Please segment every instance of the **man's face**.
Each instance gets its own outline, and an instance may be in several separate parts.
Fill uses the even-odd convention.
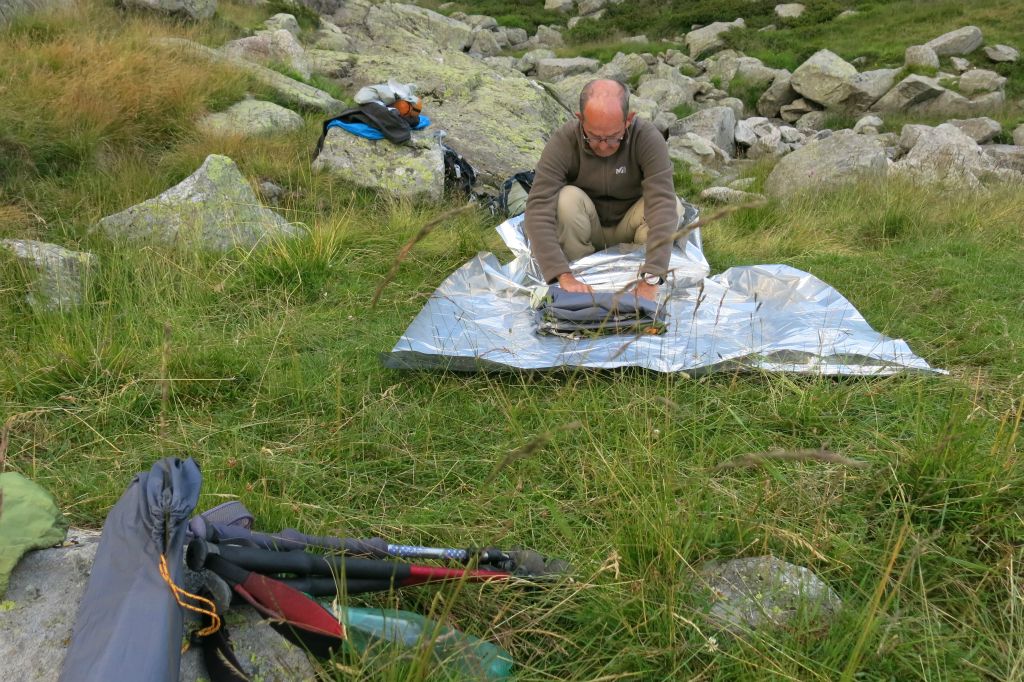
[[[600,157],[609,157],[616,153],[634,116],[632,111],[624,119],[621,108],[616,107],[612,109],[588,106],[584,114],[577,114],[585,140],[594,154]]]

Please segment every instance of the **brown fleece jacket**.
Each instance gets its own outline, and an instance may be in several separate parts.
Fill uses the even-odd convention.
[[[576,118],[556,130],[542,152],[525,210],[525,229],[534,255],[547,282],[553,282],[561,273],[570,272],[569,263],[558,242],[556,216],[558,195],[563,186],[572,185],[579,187],[593,200],[602,226],[614,227],[637,200],[644,197],[645,217],[649,228],[648,245],[646,261],[639,271],[665,277],[672,247],[671,236],[677,228],[678,217],[672,165],[665,140],[652,123],[635,117],[627,132],[626,137],[612,156],[604,158],[595,155],[584,140],[580,123]]]

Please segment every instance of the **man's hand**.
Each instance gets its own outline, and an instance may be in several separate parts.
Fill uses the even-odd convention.
[[[651,301],[655,301],[658,293],[658,285],[654,284],[649,284],[641,280],[637,285],[635,290],[637,296]]]
[[[570,271],[557,276],[557,281],[560,287],[565,291],[573,293],[593,293],[593,287],[582,282],[574,277]]]

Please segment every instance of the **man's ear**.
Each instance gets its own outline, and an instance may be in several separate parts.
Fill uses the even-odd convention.
[[[582,113],[580,112],[575,112],[574,115],[577,119],[578,120],[582,123],[583,119]]]
[[[631,125],[636,115],[636,112],[629,112],[626,118],[626,125],[627,127]]]

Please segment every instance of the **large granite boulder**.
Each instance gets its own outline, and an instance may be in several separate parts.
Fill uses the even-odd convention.
[[[861,72],[852,77],[849,82],[850,94],[844,104],[845,111],[853,115],[859,115],[869,110],[879,99],[893,88],[901,69],[890,68]]]
[[[92,254],[69,250],[54,244],[28,240],[5,239],[0,241],[0,248],[8,251],[23,264],[28,276],[28,302],[34,307],[50,310],[68,310],[80,304],[90,274],[95,267],[96,259]]]
[[[804,97],[820,104],[828,109],[839,108],[851,94],[851,81],[857,74],[856,68],[829,50],[819,50],[793,72],[790,83],[793,89]]]
[[[990,156],[985,153],[980,145],[954,125],[945,123],[933,128],[926,128],[918,131],[916,142],[907,154],[893,165],[893,173],[913,178],[915,182],[942,185],[957,190],[982,190],[985,182],[995,179],[1006,179],[1006,172],[1001,172]]]
[[[682,105],[694,105],[694,89],[688,89],[673,81],[666,79],[648,79],[641,83],[637,89],[637,93],[639,97],[652,100],[656,102],[661,111],[670,111]]]
[[[572,11],[575,0],[545,0],[544,9],[548,11],[553,11],[563,13],[568,13]]]
[[[198,122],[198,128],[205,133],[215,135],[263,135],[289,131],[303,127],[304,119],[298,114],[275,103],[257,100],[244,100],[233,105],[223,112],[209,114]]]
[[[738,28],[742,29],[747,26],[741,17],[731,22],[714,22],[704,27],[692,31],[686,34],[685,40],[690,56],[695,59],[721,49],[725,47],[725,42],[720,36],[724,33]]]
[[[680,162],[687,166],[692,174],[700,177],[717,176],[717,171],[723,168],[730,160],[730,156],[708,139],[692,133],[671,136],[668,141],[669,156],[674,161]]]
[[[974,117],[997,112],[1002,108],[1005,102],[1005,94],[1001,91],[991,92],[968,98],[956,92],[943,89],[938,96],[914,104],[904,109],[905,113],[914,116],[935,118],[946,117]]]
[[[962,74],[959,81],[958,88],[961,94],[968,96],[1002,90],[1007,82],[1007,78],[993,71],[985,69],[970,69]]]
[[[536,67],[537,78],[546,81],[555,81],[568,76],[580,74],[592,74],[600,68],[601,64],[598,60],[584,57],[577,57],[573,58],[548,58],[539,60]]]
[[[999,44],[992,46],[986,46],[983,50],[990,61],[998,63],[1015,63],[1020,58],[1020,52],[1016,48],[1006,45]]]
[[[633,53],[626,54],[618,51],[612,60],[600,67],[597,76],[604,78],[616,79],[625,82],[630,82],[646,73],[649,67],[646,62],[640,55]]]
[[[354,185],[374,189],[393,197],[403,199],[437,201],[442,198],[444,187],[444,167],[443,152],[437,140],[429,132],[414,132],[409,144],[395,145],[386,140],[369,140],[349,133],[338,128],[332,128],[328,130],[322,151],[313,163],[314,170],[329,172]]]
[[[734,111],[728,107],[718,106],[701,110],[672,124],[669,130],[671,135],[681,135],[687,133],[693,133],[713,143],[730,157],[734,156],[736,147],[735,142],[736,117]]]
[[[1024,145],[992,144],[986,144],[981,147],[985,154],[988,155],[996,167],[1014,171],[1017,173],[1024,174]]]
[[[978,118],[960,119],[955,119],[948,122],[979,144],[984,144],[993,140],[1002,132],[1002,127],[1000,123],[988,117],[976,117]]]
[[[461,52],[471,46],[475,31],[468,23],[447,17],[431,10],[413,5],[388,2],[376,4],[367,0],[346,0],[332,16],[335,24],[350,31],[357,44],[359,53],[364,50],[377,51],[387,49],[396,49],[406,53],[422,55],[440,50],[451,50]],[[403,81],[411,80],[402,76]]]
[[[417,27],[393,26],[386,30],[369,27],[362,20],[349,23],[342,9],[334,14],[335,22],[365,44],[345,78],[345,84],[353,90],[400,75],[400,81],[416,83],[418,94],[424,99],[424,113],[431,118],[430,132],[440,129],[447,132],[446,143],[464,155],[479,173],[478,179],[483,186],[498,187],[511,174],[535,167],[548,135],[568,118],[568,113],[546,89],[522,76],[473,58],[461,51],[425,45]],[[404,16],[397,6],[387,3],[366,9],[364,18],[386,10],[398,18]],[[555,86],[576,78],[590,80],[592,75],[582,74],[564,79]],[[578,99],[579,88],[575,88],[574,98]]]
[[[800,17],[806,9],[805,5],[798,3],[786,3],[782,4],[776,5],[774,9],[776,16],[787,19]]]
[[[811,190],[826,189],[861,179],[872,178],[880,179],[885,177],[887,169],[887,160],[884,147],[874,138],[857,134],[850,130],[843,130],[822,139],[813,140],[804,146],[782,158],[766,179],[764,192],[773,197],[783,197]]]
[[[905,78],[871,106],[872,111],[884,113],[905,111],[914,105],[938,96],[945,90],[935,79],[914,74]]]
[[[962,56],[970,53],[983,45],[983,34],[977,26],[967,26],[950,32],[929,41],[925,45],[935,51],[938,56]]]
[[[756,107],[757,111],[761,116],[770,117],[777,117],[782,106],[789,104],[801,96],[791,87],[791,73],[787,70],[780,70],[771,84],[758,100]]]
[[[933,69],[938,69],[940,65],[939,57],[932,48],[924,45],[908,46],[905,51],[904,63],[908,67],[923,67]]]
[[[97,229],[110,236],[130,240],[153,240],[159,243],[178,246],[196,246],[216,251],[225,251],[235,247],[250,249],[270,240],[297,235],[299,230],[283,218],[260,204],[252,188],[231,159],[220,155],[209,155],[198,170],[180,183],[156,197],[118,213],[101,219]]]
[[[1024,123],[1015,128],[1012,135],[1014,144],[1020,146],[1024,146]]]
[[[416,83],[425,103],[424,112],[434,122],[428,132],[439,128],[448,132],[446,143],[464,155],[479,172],[482,184],[496,187],[515,172],[533,168],[540,156],[547,135],[568,119],[567,111],[545,90],[522,76],[498,71],[460,52],[439,52],[428,58],[392,51],[362,53],[351,72],[351,83],[356,88],[379,81],[382,74],[401,73],[404,81]],[[582,74],[559,82],[564,83],[572,78],[591,79],[592,75]],[[574,97],[578,100],[579,88],[575,88]]]
[[[248,60],[266,65],[279,63],[285,65],[304,78],[309,78],[311,72],[302,47],[293,33],[285,29],[269,30],[253,36],[242,38],[226,43],[220,48],[222,52],[230,57]]]

